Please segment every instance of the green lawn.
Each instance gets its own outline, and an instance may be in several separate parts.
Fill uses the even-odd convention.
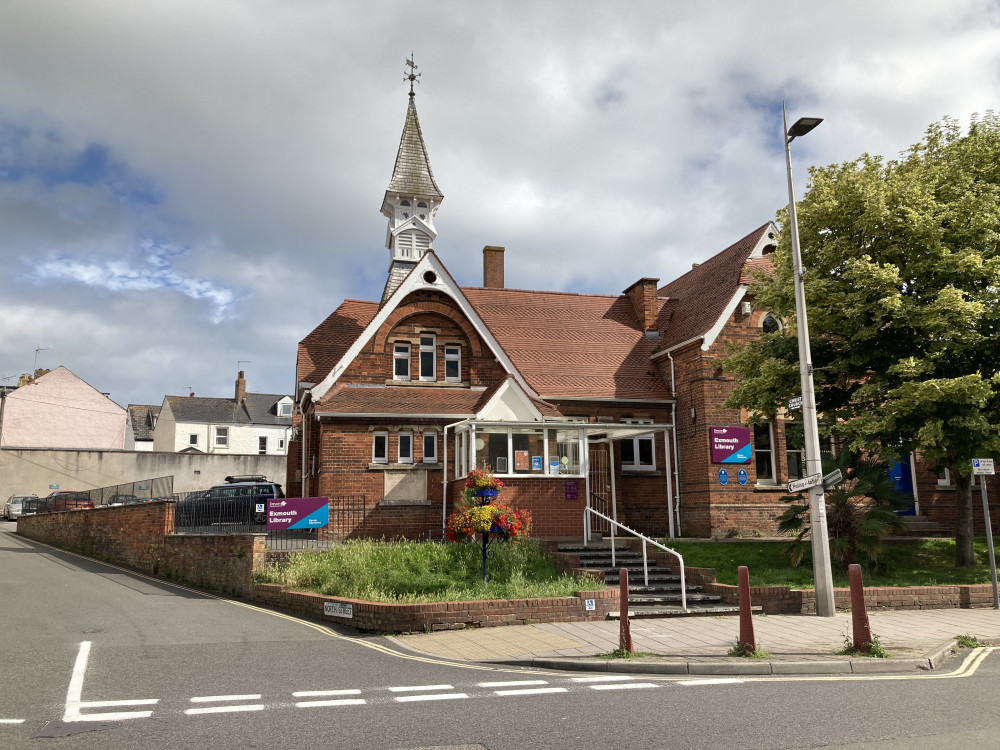
[[[737,584],[737,566],[748,566],[751,585],[784,585],[794,588],[814,588],[810,555],[808,551],[801,566],[791,569],[783,553],[789,542],[744,540],[734,541],[674,541],[664,540],[664,544],[682,554],[686,566],[716,568],[718,583]],[[978,564],[976,569],[957,569],[953,566],[955,555],[955,540],[937,540],[891,541],[887,543],[880,571],[864,570],[865,586],[900,586],[990,583],[990,573],[986,539],[977,540],[975,545]],[[848,587],[847,573],[834,568],[834,586]]]
[[[312,551],[293,553],[287,565],[266,568],[257,574],[257,583],[275,583],[328,595],[382,602],[408,603],[492,599],[512,599],[575,595],[577,591],[599,587],[590,577],[576,578],[559,575],[551,559],[536,541],[528,540],[518,543],[494,543],[490,545],[487,571],[489,580],[485,585],[482,580],[481,545],[474,543],[391,542],[358,540],[320,552]]]

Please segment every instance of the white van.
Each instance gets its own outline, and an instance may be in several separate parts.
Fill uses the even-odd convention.
[[[12,495],[5,503],[2,510],[2,517],[6,520],[16,520],[19,516],[33,513],[37,504],[38,497],[33,494],[29,495]]]

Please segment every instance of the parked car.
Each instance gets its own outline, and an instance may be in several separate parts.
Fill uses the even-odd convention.
[[[35,507],[31,501],[37,501],[38,497],[34,494],[26,495],[15,495],[8,498],[3,507],[2,512],[2,516],[6,521],[15,520],[22,515],[27,515],[31,513],[24,513],[25,504],[30,508]]]
[[[68,491],[58,490],[39,500],[37,513],[62,511],[78,509],[93,509],[94,505],[89,492]]]
[[[208,490],[190,494],[175,506],[175,527],[200,527],[220,524],[243,525],[263,525],[266,520],[266,500],[285,497],[281,485],[270,481],[262,476],[227,476],[225,483],[214,486]]]
[[[108,505],[113,506],[118,506],[140,504],[147,502],[148,501],[133,494],[115,494],[109,500]]]

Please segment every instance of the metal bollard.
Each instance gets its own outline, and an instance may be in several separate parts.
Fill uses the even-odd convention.
[[[749,580],[748,566],[738,566],[738,590],[740,613],[740,632],[739,641],[752,651],[756,652],[757,648],[752,617],[752,607]]]
[[[619,575],[620,597],[620,622],[619,649],[628,653],[633,653],[633,648],[630,630],[629,611],[629,585],[628,570],[621,567]]]

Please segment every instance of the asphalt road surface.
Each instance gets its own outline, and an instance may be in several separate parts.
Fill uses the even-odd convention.
[[[425,748],[806,748],[995,748],[1000,746],[1000,652],[963,653],[937,673],[896,677],[832,676],[818,678],[694,679],[556,672],[460,664],[395,651],[390,642],[209,595],[36,544],[8,533],[13,525],[0,525],[0,748],[60,748],[114,750],[121,748],[352,748],[382,750]]]

